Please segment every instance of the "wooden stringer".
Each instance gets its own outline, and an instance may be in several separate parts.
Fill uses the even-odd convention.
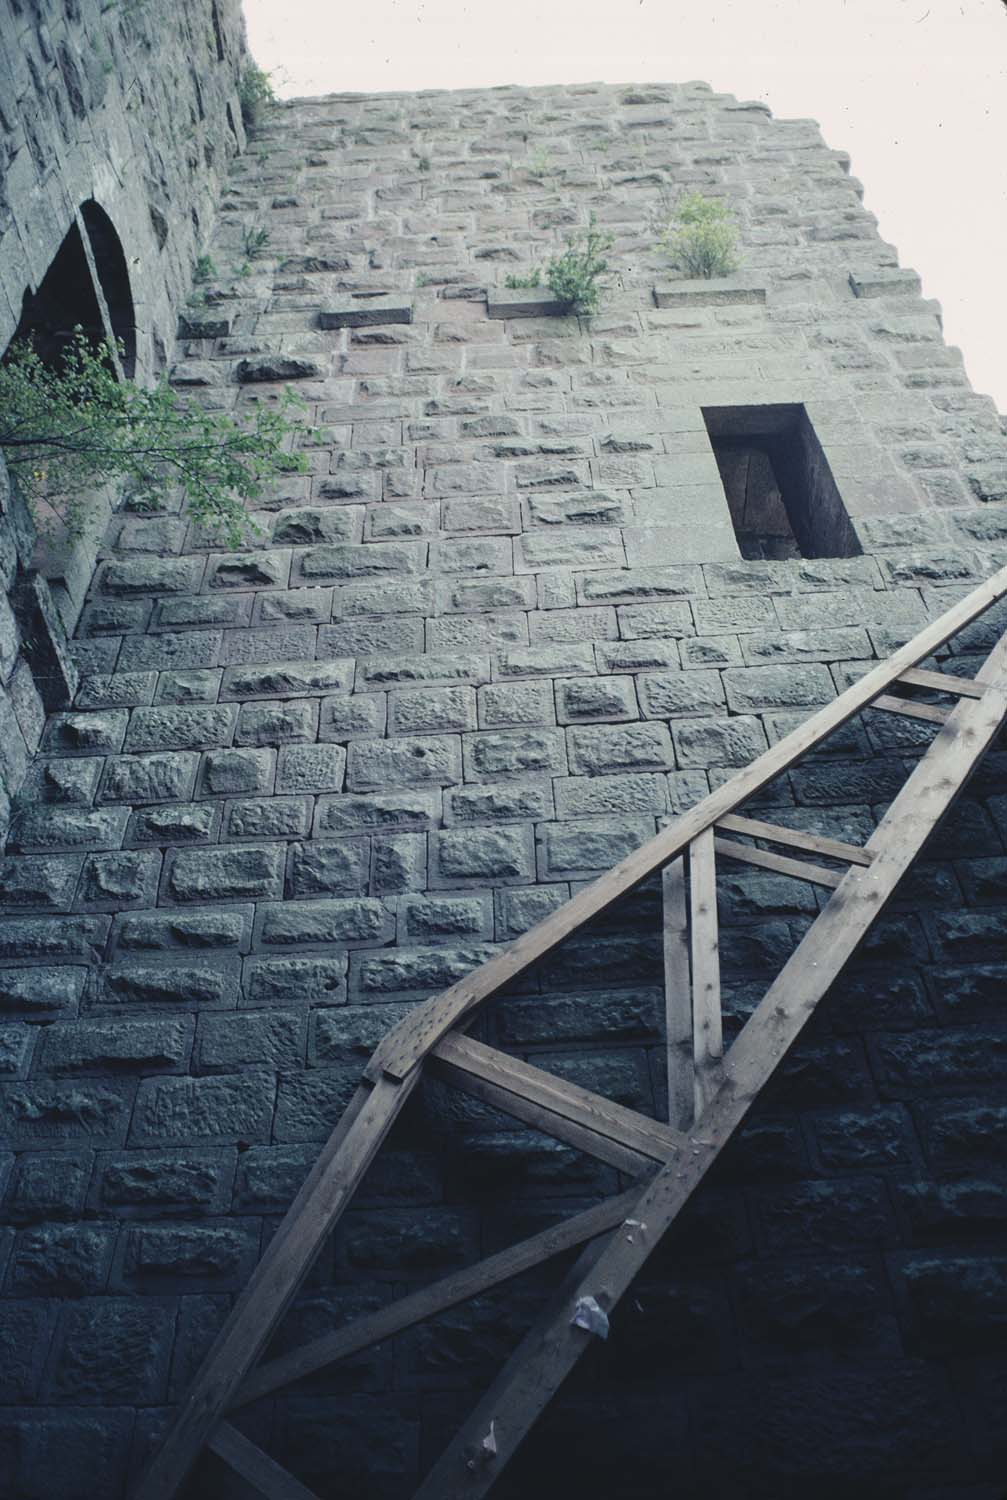
[[[1007,633],[998,640],[973,680],[917,665],[1007,593],[1005,568],[754,762],[499,954],[436,998],[416,1007],[377,1047],[352,1101],[282,1223],[178,1410],[167,1436],[135,1491],[134,1500],[165,1500],[175,1495],[205,1446],[271,1500],[312,1500],[310,1492],[225,1419],[236,1408],[472,1297],[574,1246],[589,1248],[416,1493],[415,1500],[470,1500],[485,1495],[591,1339],[598,1309],[609,1314],[711,1166],[965,784],[1007,717]],[[628,1173],[637,1185],[534,1236],[276,1359],[258,1364],[267,1342],[425,1069],[511,1115]],[[663,880],[669,1124],[659,1123],[472,1039],[464,1031],[477,1009],[576,930],[658,870]],[[863,848],[739,814],[744,802],[859,711],[868,707],[932,721],[937,734]],[[811,882],[832,891],[823,908],[725,1055],[722,1045],[715,864],[725,857]],[[899,695],[901,685],[943,695],[950,707]]]

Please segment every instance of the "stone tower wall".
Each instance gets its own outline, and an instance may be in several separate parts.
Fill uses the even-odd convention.
[[[210,232],[230,158],[245,142],[236,86],[247,54],[238,0],[180,0],[167,11],[146,1],[10,0],[0,20],[0,350],[5,350],[19,326],[24,302],[37,293],[81,205],[93,200],[108,217],[122,247],[137,324],[136,379],[146,382],[163,372],[175,335],[178,309],[190,290],[194,262]],[[95,518],[84,537],[38,535],[32,516],[10,489],[0,459],[0,825],[6,828],[9,795],[19,788],[38,744],[46,709],[70,705],[77,684],[64,644],[80,613],[109,506],[96,496]]]
[[[117,1494],[144,1457],[390,1021],[491,954],[725,778],[1007,558],[1007,446],[1000,420],[941,339],[939,311],[879,237],[843,154],[824,147],[815,126],[688,84],[332,97],[277,107],[230,172],[211,254],[226,276],[189,310],[172,380],[236,413],[293,385],[304,400],[308,470],[275,486],[248,551],[228,554],[170,508],[153,520],[123,513],[111,525],[73,647],[82,678],[73,709],[50,717],[2,868],[0,940],[6,1212],[1,1439],[15,1500]],[[1007,1410],[1004,1140],[1007,759],[998,749],[614,1322],[613,1333],[551,1411],[499,1494],[657,1496],[799,1496],[995,1500]],[[281,1348],[519,1237],[617,1187],[613,1172],[434,1085],[424,1089],[294,1307]],[[240,1415],[246,1429],[322,1496],[404,1497],[543,1299],[548,1276],[529,1277]],[[658,893],[647,887],[500,1001],[485,1024],[490,1040],[634,1107],[663,1111]],[[702,410],[803,405],[852,526],[845,557],[742,561]],[[779,821],[861,842],[930,733],[907,721],[864,715],[759,801]],[[724,864],[720,887],[727,1022],[734,1031],[818,910],[812,888]],[[615,236],[609,291],[595,318],[504,316],[505,275],[543,264],[591,214]],[[677,279],[654,247],[663,196],[686,188],[725,198],[741,227],[742,267],[721,287]],[[989,623],[954,644],[959,671],[991,642]],[[193,1494],[243,1494],[207,1464]]]

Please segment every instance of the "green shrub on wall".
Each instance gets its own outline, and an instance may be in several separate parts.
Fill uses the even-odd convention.
[[[675,205],[670,221],[660,237],[659,246],[688,277],[711,278],[729,275],[738,268],[737,233],[733,218],[726,206],[693,191],[681,197]]]

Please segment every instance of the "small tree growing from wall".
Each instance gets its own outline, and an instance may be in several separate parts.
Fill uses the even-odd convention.
[[[261,494],[265,484],[279,473],[305,468],[305,457],[284,451],[283,443],[296,428],[288,412],[300,402],[286,390],[278,408],[256,407],[247,426],[181,398],[164,382],[149,390],[115,378],[113,350],[105,340],[94,345],[79,328],[63,350],[58,368],[45,364],[29,342],[19,341],[10,347],[0,367],[0,451],[29,504],[43,502],[73,534],[80,534],[87,519],[87,490],[111,480],[123,480],[137,509],[158,509],[159,496],[172,487],[182,488],[190,516],[232,546],[240,545],[250,526],[245,503]]]
[[[675,205],[670,221],[660,236],[659,245],[688,276],[707,279],[731,274],[738,266],[736,228],[729,210],[720,202],[706,198],[697,191],[682,196]]]

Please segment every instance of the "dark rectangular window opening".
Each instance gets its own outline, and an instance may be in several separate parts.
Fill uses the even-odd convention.
[[[718,465],[740,551],[745,559],[776,559],[858,556],[862,550],[821,446],[803,404],[777,404],[760,406],[704,407],[702,413]]]

